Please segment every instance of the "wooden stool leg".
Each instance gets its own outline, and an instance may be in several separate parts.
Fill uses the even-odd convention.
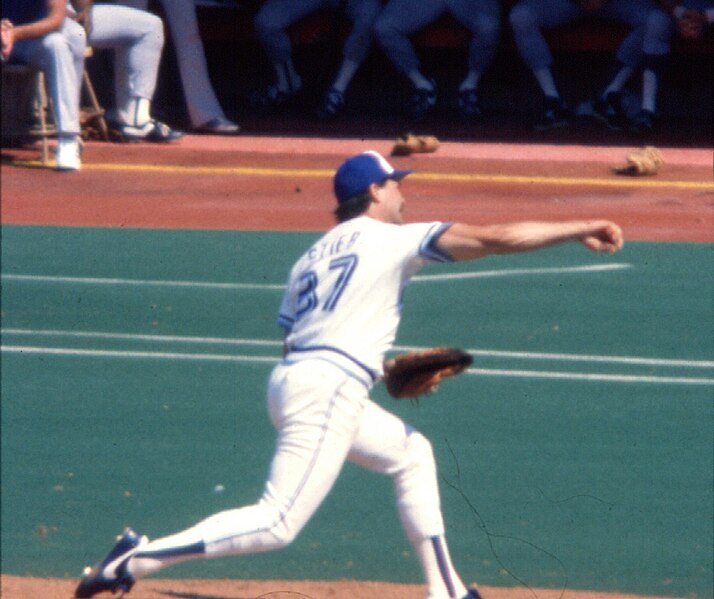
[[[49,106],[45,83],[44,71],[38,70],[37,81],[37,96],[39,103],[40,135],[41,137],[41,158],[43,165],[47,165],[49,161],[48,140],[49,133],[47,123],[47,111]]]
[[[96,120],[99,126],[100,133],[104,141],[109,141],[109,130],[104,115],[104,110],[100,105],[90,78],[86,69],[86,67],[83,74],[83,80],[92,108],[92,115]]]

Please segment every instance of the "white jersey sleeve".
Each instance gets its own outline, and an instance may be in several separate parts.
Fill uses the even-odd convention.
[[[280,308],[278,323],[286,330],[286,343],[290,354],[329,351],[337,353],[351,361],[355,367],[369,374],[373,381],[381,375],[384,355],[394,341],[400,318],[403,291],[412,276],[428,261],[451,261],[450,257],[437,249],[435,241],[450,224],[438,222],[401,225],[388,224],[363,216],[338,225],[326,234],[305,253],[293,267]]]

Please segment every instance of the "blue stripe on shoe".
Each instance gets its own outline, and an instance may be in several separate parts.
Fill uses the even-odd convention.
[[[179,547],[163,549],[164,550],[144,551],[137,552],[132,556],[135,558],[141,558],[164,559],[183,556],[205,554],[206,547],[204,542],[202,541],[193,544]]]
[[[452,581],[447,563],[446,556],[443,549],[440,537],[436,536],[431,538],[432,544],[442,579],[447,589],[449,597],[454,598],[456,597],[454,585]]]

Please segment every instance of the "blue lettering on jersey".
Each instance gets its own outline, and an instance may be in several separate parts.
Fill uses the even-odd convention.
[[[338,237],[330,242],[322,242],[315,245],[308,250],[307,256],[310,261],[315,261],[320,260],[326,257],[331,257],[348,251],[354,246],[360,235],[360,231],[356,231],[349,235],[342,235]]]

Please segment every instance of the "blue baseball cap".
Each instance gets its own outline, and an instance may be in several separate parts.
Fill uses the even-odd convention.
[[[395,170],[382,155],[375,151],[370,150],[347,159],[338,167],[334,177],[334,192],[339,204],[365,191],[373,183],[381,183],[387,179],[400,180],[414,171],[410,170]]]

